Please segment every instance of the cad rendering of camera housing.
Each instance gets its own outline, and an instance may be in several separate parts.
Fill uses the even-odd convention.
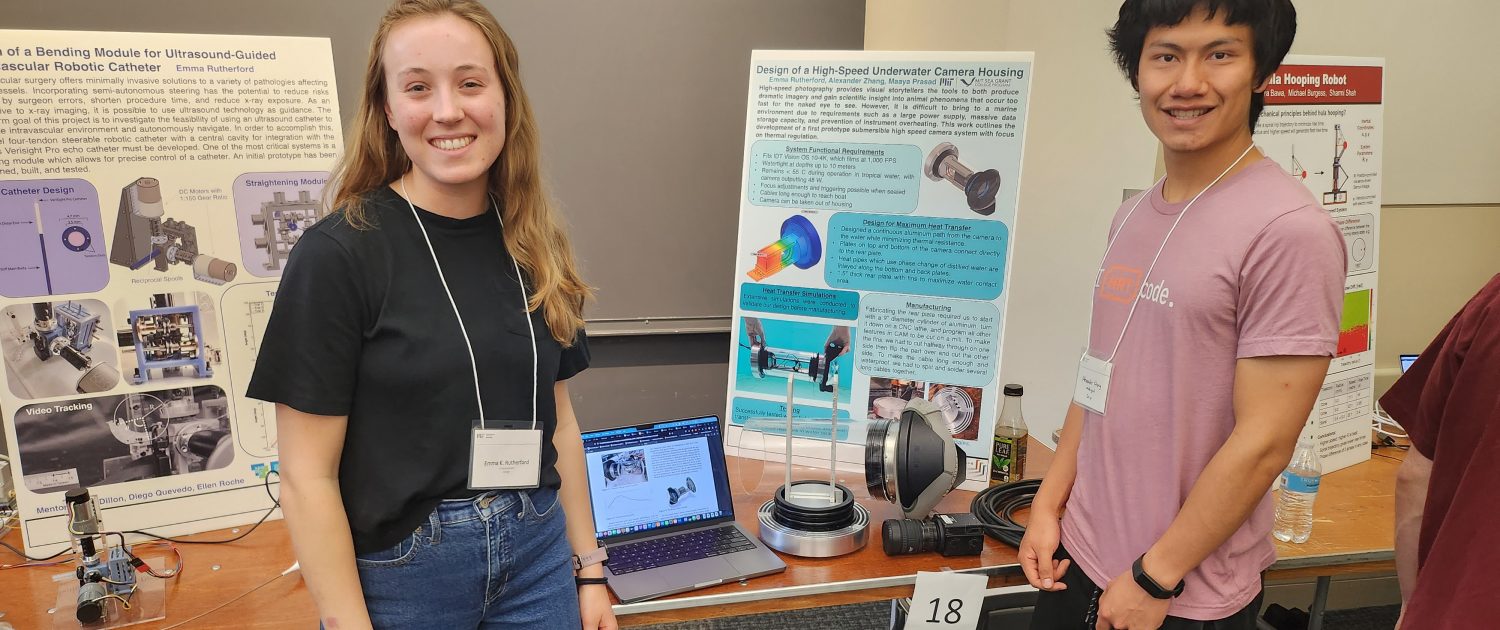
[[[950,514],[937,514],[927,519],[887,519],[882,525],[882,544],[884,552],[891,556],[912,554],[935,551],[946,557],[972,555],[980,555],[984,545],[984,526],[973,513],[954,513]]]
[[[690,477],[685,478],[685,485],[680,487],[668,487],[667,489],[670,505],[675,505],[689,495],[696,493],[697,487],[695,481]]]
[[[995,211],[997,194],[1001,184],[1001,177],[997,170],[993,169],[976,172],[958,160],[959,152],[956,146],[951,143],[944,142],[936,146],[928,155],[924,163],[924,174],[933,181],[947,180],[964,192],[969,208],[980,215],[990,215]]]
[[[906,518],[924,519],[942,498],[964,480],[963,453],[954,441],[949,427],[940,409],[929,400],[912,399],[896,420],[875,420],[868,429],[865,453],[866,484],[871,495],[898,504]]]

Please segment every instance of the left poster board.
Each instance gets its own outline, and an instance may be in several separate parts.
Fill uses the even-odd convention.
[[[5,383],[0,388],[5,443],[15,481],[19,526],[30,553],[52,553],[68,543],[63,495],[70,488],[89,487],[109,528],[177,535],[255,522],[273,505],[263,485],[276,464],[277,446],[273,407],[243,397],[286,256],[306,227],[321,218],[323,190],[342,145],[334,69],[329,39],[221,35],[0,30],[0,349]]]

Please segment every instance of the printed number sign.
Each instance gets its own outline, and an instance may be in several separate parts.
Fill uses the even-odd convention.
[[[955,630],[976,628],[978,623],[988,579],[985,575],[950,572],[919,572],[906,625],[909,630],[930,629]]]

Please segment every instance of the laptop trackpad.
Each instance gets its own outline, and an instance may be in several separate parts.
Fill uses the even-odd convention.
[[[698,588],[719,584],[736,575],[736,569],[731,563],[720,557],[711,557],[657,569],[677,576],[670,579],[679,586]]]
[[[758,576],[781,571],[785,569],[785,564],[770,551],[762,548],[725,556],[726,561],[734,568],[734,575],[746,577]]]
[[[735,570],[733,566],[722,558],[713,557],[626,574],[613,579],[611,585],[622,600],[637,601],[714,585],[724,582]]]
[[[701,588],[723,582],[735,573],[735,566],[722,558],[703,558],[692,561],[669,565],[651,571],[669,581],[669,588]]]

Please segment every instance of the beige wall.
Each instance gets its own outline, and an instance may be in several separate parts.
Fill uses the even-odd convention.
[[[1500,273],[1500,203],[1482,206],[1385,206],[1381,216],[1380,271],[1376,316],[1376,386],[1379,393],[1388,388],[1399,373],[1398,355],[1402,353],[1420,353],[1460,307],[1495,274]]]

